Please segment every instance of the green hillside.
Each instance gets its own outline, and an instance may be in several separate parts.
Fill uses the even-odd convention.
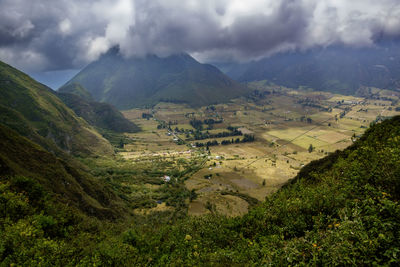
[[[80,118],[57,97],[51,89],[35,81],[25,74],[0,61],[0,123],[8,126],[49,150],[55,152],[60,149],[69,153],[78,154],[94,154],[109,155],[113,153],[111,145],[85,121]]]
[[[45,150],[36,144],[21,136],[13,130],[0,124],[0,139],[2,140],[0,144],[0,170],[1,182],[6,181],[11,177],[29,177],[31,181],[27,181],[23,183],[35,184],[38,183],[43,190],[49,193],[56,200],[62,203],[67,204],[88,214],[101,218],[116,218],[121,216],[121,205],[117,203],[118,198],[111,190],[107,188],[88,174],[86,168],[75,160],[67,155],[63,155],[63,158],[58,158],[53,154]]]
[[[70,108],[80,117],[81,117],[91,125],[99,128],[120,133],[127,132],[131,133],[136,132],[140,130],[138,126],[133,123],[125,118],[118,110],[109,104],[105,103],[101,103],[93,101],[87,100],[79,96],[72,93],[57,93],[57,96]]]
[[[251,210],[242,217],[229,218],[215,214],[201,217],[175,217],[172,213],[160,211],[146,216],[137,215],[127,223],[108,223],[101,219],[91,219],[81,212],[71,217],[71,208],[51,198],[44,198],[54,189],[47,187],[44,191],[31,179],[9,176],[0,183],[0,198],[4,208],[0,211],[0,259],[4,265],[68,265],[169,266],[205,266],[276,265],[280,266],[297,265],[397,265],[400,246],[400,207],[398,203],[400,196],[400,116],[373,126],[350,147],[305,166],[296,177],[277,192],[268,197],[265,202]],[[33,156],[30,151],[17,154],[10,153],[14,146],[10,143],[17,143],[16,148],[28,146],[27,141],[1,130],[2,139],[10,141],[1,157],[2,174],[9,168],[8,158],[27,154],[29,159]]]
[[[246,94],[247,89],[229,78],[215,67],[207,64],[201,64],[187,54],[180,54],[162,58],[152,55],[141,58],[132,58],[126,59],[120,54],[118,49],[114,48],[94,62],[87,66],[70,81],[60,89],[60,91],[81,94],[74,84],[79,84],[86,88],[96,101],[109,103],[120,109],[127,109],[135,107],[151,106],[161,101],[181,103],[186,103],[192,106],[199,106],[219,103],[228,101],[233,98]]]

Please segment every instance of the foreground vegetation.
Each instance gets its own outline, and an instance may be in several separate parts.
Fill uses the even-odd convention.
[[[0,214],[0,258],[3,265],[96,265],[221,265],[244,264],[300,265],[304,264],[325,265],[385,265],[396,264],[400,250],[400,207],[398,203],[400,195],[400,117],[396,117],[373,126],[351,146],[305,166],[296,177],[276,193],[268,197],[265,202],[252,209],[243,217],[229,218],[215,214],[199,217],[176,216],[173,211],[154,212],[149,215],[133,215],[125,220],[112,222],[89,217],[81,211],[57,201],[53,194],[38,184],[35,179],[16,176],[2,177],[0,185],[0,199],[2,207]]]

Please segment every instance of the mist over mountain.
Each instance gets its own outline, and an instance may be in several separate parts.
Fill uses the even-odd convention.
[[[332,47],[315,49],[304,52],[297,52],[277,54],[271,57],[243,64],[229,63],[216,63],[227,75],[236,80],[242,82],[248,82],[262,80],[267,80],[273,83],[293,88],[297,88],[301,86],[307,87],[317,90],[328,91],[346,94],[353,94],[362,86],[367,86],[390,89],[398,89],[400,86],[400,46],[397,42],[379,46],[380,47],[364,48]]]
[[[73,83],[83,85],[96,101],[111,103],[119,109],[126,109],[143,106],[150,106],[162,101],[180,103],[186,103],[192,106],[199,106],[220,103],[245,94],[247,92],[246,88],[228,77],[215,67],[211,65],[199,63],[189,55],[182,53],[162,58],[155,55],[149,55],[142,58],[124,58],[119,52],[119,48],[113,48],[98,60],[88,65],[64,86],[60,90],[64,92],[71,92],[76,89],[66,89]]]

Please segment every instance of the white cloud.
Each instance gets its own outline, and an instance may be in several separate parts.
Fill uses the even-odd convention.
[[[69,19],[67,19],[69,18],[65,19],[59,23],[59,28],[61,32],[62,35],[66,35],[70,33],[71,33],[71,23]]]

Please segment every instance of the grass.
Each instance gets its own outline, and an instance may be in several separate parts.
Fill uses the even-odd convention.
[[[109,155],[113,154],[112,146],[100,135],[87,122],[80,118],[59,99],[52,90],[41,84],[35,81],[25,74],[0,61],[0,108],[5,111],[0,114],[0,122],[12,128],[22,135],[30,138],[41,145],[52,151],[62,150],[76,155],[80,154],[93,155],[100,154],[105,155]]]

